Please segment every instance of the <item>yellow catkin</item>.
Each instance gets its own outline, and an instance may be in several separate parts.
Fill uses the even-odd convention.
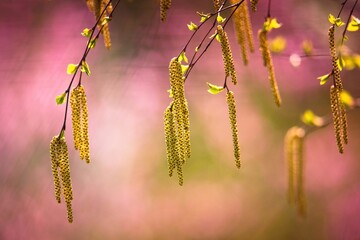
[[[340,109],[339,96],[339,91],[333,84],[330,88],[330,101],[334,127],[336,140],[339,152],[342,153],[344,152],[343,142],[342,129],[342,121],[340,113]]]
[[[250,3],[252,11],[255,12],[257,9],[258,0],[250,0]]]
[[[298,209],[298,214],[303,217],[307,216],[306,215],[306,201],[304,189],[304,160],[303,156],[304,134],[304,130],[300,128],[299,128],[297,132],[296,137],[294,143],[296,144],[294,147],[295,156],[296,162],[295,161],[296,167],[297,177],[296,181],[297,185],[297,191],[296,198]]]
[[[80,149],[81,139],[81,124],[80,113],[81,115],[80,102],[78,96],[78,89],[76,88],[72,90],[70,97],[71,110],[73,131],[74,146],[76,150],[79,150]]]
[[[80,158],[86,161],[86,163],[90,163],[90,150],[89,146],[88,127],[88,111],[86,94],[84,89],[82,85],[81,84],[78,88],[78,94],[81,110],[81,137],[80,152]]]
[[[287,162],[288,178],[288,200],[290,204],[296,204],[298,212],[300,216],[305,217],[306,215],[306,201],[304,187],[304,150],[304,144],[305,130],[302,128],[296,126],[289,129],[286,134],[285,139],[285,157]]]
[[[55,193],[55,197],[58,203],[62,202],[61,201],[61,185],[59,175],[59,163],[58,154],[59,154],[58,150],[60,145],[60,141],[58,140],[58,136],[56,136],[51,140],[50,147],[50,155],[52,167],[52,172],[54,180]]]
[[[171,6],[171,0],[160,0],[160,20],[164,22],[166,20],[167,14],[167,10],[169,10]]]
[[[347,120],[347,116],[345,107],[340,98],[339,100],[340,108],[340,112],[342,128],[342,135],[344,144],[348,144],[348,136],[347,131],[348,125]]]
[[[275,74],[275,72],[269,47],[268,44],[267,36],[267,32],[263,30],[260,30],[259,32],[260,50],[262,54],[263,58],[264,66],[268,67],[268,76],[270,83],[274,99],[275,104],[278,106],[282,105],[281,104],[281,98],[276,79]]]
[[[237,84],[236,72],[235,70],[232,53],[231,50],[229,41],[226,33],[223,29],[221,25],[218,25],[217,28],[217,34],[218,34],[221,45],[223,59],[225,72],[226,76],[231,76],[232,83],[235,85]]]
[[[290,204],[294,204],[295,200],[294,190],[295,188],[294,173],[294,168],[293,157],[294,153],[293,149],[294,131],[296,131],[296,127],[291,127],[287,132],[285,136],[284,145],[284,150],[285,158],[287,163],[288,181],[288,191],[287,198],[288,196],[288,201]]]
[[[237,168],[239,168],[241,167],[240,156],[240,151],[238,139],[237,121],[236,118],[236,104],[234,96],[234,94],[232,91],[228,91],[226,95],[227,104],[228,106],[229,116],[232,133],[233,144],[235,161]]]
[[[63,186],[63,192],[65,200],[66,201],[70,201],[73,199],[72,188],[70,173],[69,159],[68,154],[68,150],[66,142],[65,137],[61,137],[60,139],[59,156],[59,164],[60,174]]]
[[[102,26],[102,30],[101,32],[104,38],[104,43],[106,48],[109,49],[111,48],[111,40],[109,27],[109,23],[106,23],[106,24]],[[106,10],[105,8],[109,2],[109,0],[102,0],[101,2],[100,11],[100,15],[105,9],[105,12],[106,12],[110,12],[109,7],[112,9],[111,2],[109,5]],[[107,15],[108,14],[104,13],[101,17],[101,18],[99,22],[101,28],[101,25],[107,16]]]
[[[185,117],[184,126],[185,138],[184,136],[186,156],[189,159],[191,156],[191,151],[190,134],[190,122],[189,115],[188,104],[186,100],[185,99],[185,104],[186,106],[184,116]]]
[[[173,171],[175,167],[175,160],[177,156],[176,155],[177,153],[175,148],[176,142],[175,130],[174,123],[173,115],[171,111],[172,103],[166,108],[164,116],[165,140],[166,140],[167,155],[167,158],[169,171],[169,175],[170,177],[173,175]]]
[[[242,3],[234,13],[233,18],[234,28],[236,33],[237,39],[239,45],[241,50],[241,54],[244,65],[247,65],[248,63],[248,57],[246,45],[245,26],[243,11],[243,5]],[[231,0],[232,5],[233,4],[237,2],[237,0]]]
[[[336,27],[332,26],[329,28],[328,34],[329,40],[330,53],[332,62],[333,73],[333,77],[335,81],[335,85],[337,89],[338,88],[340,92],[343,90],[343,87],[340,75],[340,71],[339,67],[337,63],[338,62],[337,51],[335,45],[334,33]]]
[[[67,201],[69,202],[66,202],[67,210],[68,222],[71,223],[73,222],[73,214],[71,201]]]
[[[173,101],[165,112],[165,118],[167,118],[168,125],[170,130],[169,135],[174,137],[169,138],[170,149],[172,161],[169,165],[169,175],[172,176],[172,171],[176,168],[178,173],[179,183],[181,186],[183,183],[182,166],[186,161],[186,159],[190,157],[190,131],[189,114],[188,105],[185,96],[185,92],[184,85],[185,81],[182,75],[181,65],[177,58],[173,58],[169,65],[169,72],[170,78],[171,92],[173,97]],[[170,120],[170,112],[173,119],[174,120]],[[165,127],[165,133],[166,131],[166,125]]]
[[[60,203],[61,199],[61,187],[63,190],[63,194],[65,202],[67,206],[67,210],[68,220],[70,223],[73,222],[73,215],[71,206],[71,202],[73,199],[73,195],[71,179],[69,162],[68,149],[64,135],[63,131],[60,136],[56,136],[51,140],[50,147],[50,154],[52,165],[52,170],[54,178],[55,190],[55,194],[57,202]]]
[[[245,29],[245,33],[247,40],[248,45],[250,52],[254,52],[254,40],[252,26],[250,17],[248,8],[247,1],[245,0],[243,3],[243,11],[244,17]]]

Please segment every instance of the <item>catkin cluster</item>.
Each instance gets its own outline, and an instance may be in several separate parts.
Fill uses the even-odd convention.
[[[289,129],[285,137],[285,152],[285,158],[287,162],[288,178],[288,200],[290,204],[296,204],[299,214],[304,217],[306,214],[306,201],[304,191],[304,173],[303,175],[304,167],[304,161],[303,157],[304,153],[304,144],[305,130],[302,128],[296,126]]]
[[[258,35],[260,43],[260,52],[261,50],[264,65],[268,70],[268,76],[272,90],[273,95],[274,99],[276,105],[279,106],[281,105],[281,98],[276,80],[274,68],[270,51],[268,43],[267,34],[268,33],[266,30],[262,29],[263,30],[260,30]]]
[[[258,0],[250,0],[250,3],[252,11],[255,12],[257,9]]]
[[[221,46],[223,59],[225,72],[226,77],[231,76],[232,83],[235,85],[237,84],[236,72],[235,70],[232,53],[231,50],[229,40],[226,33],[223,29],[221,25],[217,25],[217,32]]]
[[[240,46],[244,65],[248,65],[248,55],[247,51],[254,52],[254,48],[253,33],[247,3],[247,1],[244,1],[237,9],[234,13],[233,17],[233,21],[235,30],[237,36],[237,40]],[[231,3],[234,4],[238,2],[237,0],[231,0]]]
[[[236,114],[236,104],[234,96],[234,94],[232,91],[228,91],[226,95],[226,99],[228,107],[230,123],[232,132],[233,145],[235,161],[237,168],[239,168],[241,167],[240,156],[240,151],[238,137],[237,123]]]
[[[97,20],[99,20],[98,28],[102,28],[101,32],[102,36],[103,34],[105,47],[109,49],[111,46],[111,40],[110,36],[109,23],[105,23],[102,27],[102,24],[104,21],[106,17],[110,16],[113,10],[112,3],[109,3],[110,0],[86,0],[87,5],[89,9],[95,16]],[[106,5],[107,6],[106,11],[105,9]],[[102,14],[104,10],[104,14]]]
[[[160,20],[164,22],[166,20],[167,14],[167,10],[170,9],[171,5],[171,0],[160,0]]]
[[[344,144],[347,144],[348,142],[347,125],[348,127],[347,121],[346,110],[344,105],[341,100],[340,95],[343,90],[343,87],[340,75],[340,70],[338,64],[338,60],[337,51],[335,45],[335,39],[334,35],[335,27],[331,26],[328,33],[329,40],[329,44],[333,70],[332,71],[334,81],[334,85],[331,86],[330,91],[330,95],[331,111],[332,111],[334,127],[336,140],[339,152],[342,153],[344,152]]]
[[[86,161],[86,163],[90,163],[89,137],[88,136],[88,110],[86,96],[85,91],[82,85],[80,85],[73,89],[70,96],[70,102],[72,111],[72,115],[73,135],[75,150],[79,150],[81,159]]]
[[[188,106],[184,91],[184,80],[181,69],[181,65],[177,58],[173,58],[170,63],[169,67],[171,91],[173,98],[173,100],[165,111],[164,117],[165,137],[167,149],[167,158],[169,170],[169,175],[172,176],[175,167],[178,175],[179,185],[183,185],[183,175],[182,166],[191,155],[190,144],[190,127]]]
[[[51,140],[50,147],[50,153],[55,190],[55,197],[58,203],[62,202],[61,201],[61,188],[63,193],[67,208],[68,221],[73,223],[73,217],[71,201],[73,200],[72,185],[71,181],[70,172],[68,152],[66,141],[64,136],[58,137],[60,136],[56,136]]]

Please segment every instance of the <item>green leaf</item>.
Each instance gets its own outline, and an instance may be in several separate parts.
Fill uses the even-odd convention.
[[[67,74],[71,75],[75,73],[77,69],[78,65],[76,64],[68,64],[67,69]]]
[[[185,74],[189,67],[189,65],[181,65],[182,74]]]
[[[359,30],[360,26],[360,19],[359,19],[354,16],[353,15],[349,24],[348,23],[347,31],[354,32]]]
[[[342,70],[345,66],[345,62],[342,56],[339,56],[339,57],[336,62],[337,62],[338,67],[341,72]]]
[[[220,24],[224,22],[225,22],[226,18],[223,18],[219,13],[217,17],[217,22]]]
[[[82,32],[81,35],[86,37],[90,37],[92,33],[92,29],[85,28]]]
[[[188,58],[187,58],[185,53],[186,52],[182,51],[178,59],[179,62],[183,61],[187,63],[188,63]]]
[[[189,23],[191,24],[187,24],[188,29],[191,31],[196,31],[198,28],[198,26],[192,22]]]
[[[223,91],[224,89],[224,87],[211,84],[212,83],[207,83],[209,88],[208,91],[210,93],[215,95]]]
[[[339,27],[345,24],[341,19],[342,18],[336,18],[331,14],[329,14],[328,19],[330,23],[337,26],[338,27]]]
[[[86,75],[90,76],[91,72],[89,68],[89,66],[86,61],[82,61],[81,71],[86,73]]]
[[[332,74],[333,73],[328,73],[330,74],[323,75],[319,77],[316,78],[320,80],[320,85],[324,85]]]
[[[306,124],[311,126],[315,126],[319,127],[323,126],[324,122],[322,118],[316,115],[310,110],[306,110],[302,115],[301,118],[302,122]]]
[[[210,14],[206,14],[198,12],[196,13],[201,17],[200,22],[204,22],[208,19],[209,19],[211,15]]]
[[[56,96],[56,101],[57,105],[59,105],[63,104],[66,96],[66,92],[65,92],[60,95]]]
[[[278,22],[276,18],[266,18],[268,19],[264,22],[263,29],[263,30],[269,32],[273,29],[276,29],[281,27],[283,25],[279,23]]]
[[[269,47],[272,52],[277,53],[281,53],[286,47],[286,39],[284,37],[280,36],[279,36],[275,38],[270,41]]]
[[[109,16],[105,16],[107,17],[104,17],[104,19],[101,24],[102,26],[105,25],[111,21],[111,18]]]
[[[351,108],[352,107],[355,105],[355,102],[353,98],[350,93],[345,90],[342,90],[340,94],[340,98],[343,104],[346,106]]]

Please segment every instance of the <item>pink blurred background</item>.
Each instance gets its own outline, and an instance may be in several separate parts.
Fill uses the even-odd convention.
[[[212,1],[174,0],[165,23],[160,23],[158,1],[122,0],[111,24],[113,47],[109,52],[101,43],[87,57],[92,73],[91,77],[84,80],[89,106],[89,128],[92,162],[88,165],[81,161],[72,146],[70,123],[66,135],[69,146],[71,173],[74,191],[74,223],[67,224],[65,205],[55,202],[49,155],[49,143],[52,137],[59,133],[63,119],[64,105],[56,106],[55,96],[63,92],[71,78],[66,73],[66,64],[79,62],[86,40],[80,34],[83,28],[92,26],[95,20],[83,1],[23,0],[25,1],[0,1],[0,117],[0,154],[1,158],[0,179],[0,239],[360,239],[360,168],[359,153],[360,113],[357,109],[349,113],[350,142],[343,155],[338,154],[331,126],[313,132],[306,139],[305,187],[308,204],[308,215],[306,219],[299,218],[295,209],[288,205],[286,199],[286,174],[283,156],[283,137],[289,127],[300,123],[299,116],[309,107],[321,116],[329,113],[328,86],[320,86],[316,78],[330,70],[329,58],[305,58],[297,69],[290,65],[287,54],[296,53],[301,54],[301,42],[306,39],[313,41],[315,52],[328,54],[327,37],[327,14],[338,12],[341,1],[321,1],[273,0],[272,12],[283,24],[282,28],[271,33],[271,37],[278,35],[286,37],[288,46],[283,55],[274,57],[275,68],[284,105],[278,109],[273,102],[265,68],[258,52],[251,56],[249,67],[242,66],[238,47],[230,24],[228,28],[240,83],[232,88],[236,95],[242,166],[241,170],[236,169],[232,154],[232,143],[224,94],[210,95],[205,82],[221,85],[224,77],[220,48],[216,41],[191,74],[186,83],[186,95],[189,102],[192,139],[192,156],[184,168],[185,186],[178,186],[176,178],[168,178],[163,131],[163,112],[170,101],[168,97],[168,64],[171,58],[177,55],[191,34],[185,24],[199,21],[195,11],[212,12]],[[359,69],[343,72],[344,86],[356,97],[360,96]],[[260,1],[259,11],[251,15],[255,34],[266,14],[266,3]],[[349,46],[359,53],[359,32],[350,35]],[[354,14],[360,16],[358,7]]]

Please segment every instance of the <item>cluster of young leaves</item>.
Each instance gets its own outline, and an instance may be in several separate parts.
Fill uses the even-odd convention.
[[[356,16],[352,16],[347,23],[343,22],[340,17],[335,17],[331,14],[329,14],[328,19],[331,24],[339,28],[345,26],[345,27],[341,41],[341,46],[339,47],[339,51],[337,64],[340,71],[344,70],[352,70],[356,68],[360,68],[360,54],[351,54],[351,51],[344,45],[344,41],[348,41],[349,37],[344,33],[349,32],[355,32],[359,30],[360,26],[360,21]],[[333,75],[332,71],[316,78],[320,81],[320,85],[325,85],[329,79]]]

